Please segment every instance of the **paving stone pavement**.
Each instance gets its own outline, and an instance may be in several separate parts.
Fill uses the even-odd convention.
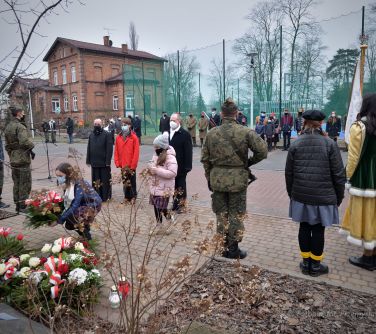
[[[325,262],[329,265],[330,273],[318,278],[302,275],[299,270],[298,265],[300,260],[298,242],[298,224],[294,223],[288,219],[288,198],[285,192],[284,183],[284,173],[280,170],[263,170],[261,165],[255,172],[258,177],[257,181],[248,188],[248,209],[249,215],[245,223],[246,231],[241,247],[248,251],[248,257],[241,262],[250,265],[256,264],[269,270],[307,279],[323,282],[376,295],[376,272],[370,272],[353,266],[348,263],[348,257],[354,255],[360,255],[363,250],[348,243],[338,232],[338,227],[327,228],[325,246]],[[213,233],[202,227],[210,222],[214,222],[215,218],[210,208],[210,196],[199,160],[200,149],[195,148],[194,155],[195,159],[193,170],[188,176],[188,191],[190,195],[189,212],[179,216],[175,230],[171,235],[164,238],[168,241],[181,237],[183,222],[188,220],[199,222],[193,228],[191,237],[185,245],[174,250],[169,260],[173,261],[182,257],[193,249],[193,241],[203,238],[203,228],[208,236]],[[67,233],[61,226],[24,231],[23,226],[24,216],[20,215],[15,217],[2,220],[0,226],[11,226],[15,232],[24,232],[31,248],[38,248]],[[37,157],[33,162],[33,189],[48,188],[54,188],[56,181],[47,179],[48,171],[42,144],[37,147]],[[99,226],[104,222],[104,212],[112,212],[116,214],[123,210],[125,215],[129,215],[129,209],[119,204],[122,198],[122,190],[120,185],[113,185],[113,202],[96,218]],[[153,216],[152,209],[145,198],[137,215],[138,222],[146,228]],[[52,150],[51,171],[54,171],[58,163],[67,160],[68,144],[61,145],[56,149]],[[5,169],[5,183],[3,193],[3,202],[12,203],[12,182],[9,168]],[[100,313],[117,317],[115,312],[109,312],[106,303],[107,294],[112,283],[109,276],[105,275],[105,287]],[[142,145],[139,172],[151,157],[152,147]],[[284,153],[280,152],[269,154],[269,159],[276,159],[276,165],[283,165]],[[99,250],[105,250],[104,240],[102,231],[98,230],[93,233],[95,238],[99,241]],[[141,251],[145,248],[146,239],[141,235],[135,242],[135,247]],[[77,160],[86,178],[90,179],[90,171],[83,160]],[[86,147],[85,143],[72,146],[84,154]],[[123,241],[120,237],[117,241],[118,248],[122,246]],[[342,216],[346,203],[343,203],[340,211]],[[156,271],[161,262],[156,260],[155,265]],[[9,210],[15,209],[13,205]]]

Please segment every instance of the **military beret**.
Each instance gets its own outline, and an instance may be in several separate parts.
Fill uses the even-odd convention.
[[[302,115],[303,118],[307,120],[320,121],[324,120],[326,116],[325,115],[325,114],[318,110],[306,110]]]

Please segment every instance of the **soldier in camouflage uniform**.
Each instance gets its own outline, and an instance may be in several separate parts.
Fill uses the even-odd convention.
[[[245,163],[248,159],[248,152],[249,148],[253,152],[253,156],[249,160],[249,165],[255,164],[267,157],[267,148],[265,142],[252,130],[236,123],[237,108],[236,104],[229,97],[223,104],[221,109],[222,125],[212,129],[207,134],[202,151],[201,161],[204,167],[209,189],[212,193],[212,208],[217,217],[217,232],[224,236],[225,249],[222,256],[229,258],[242,258],[246,257],[247,253],[239,249],[238,243],[242,241],[242,237],[244,232],[244,226],[243,221],[245,217],[246,209],[246,197],[248,182],[248,172],[245,168]],[[233,147],[237,148],[236,152]]]
[[[194,117],[192,113],[190,113],[188,118],[186,119],[186,123],[188,131],[189,132],[192,139],[193,145],[194,146],[196,146],[196,127],[197,121],[195,117]]]
[[[25,201],[28,197],[31,190],[31,185],[32,181],[31,176],[31,156],[35,154],[32,151],[34,144],[29,138],[28,132],[25,124],[24,123],[24,112],[21,108],[11,107],[10,110],[13,118],[5,129],[5,142],[6,140],[5,148],[9,156],[12,170],[12,178],[14,183],[13,192],[13,198],[16,205],[16,212],[25,212],[26,207],[25,205]]]

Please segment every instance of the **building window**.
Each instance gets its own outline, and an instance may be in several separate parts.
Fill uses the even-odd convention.
[[[67,79],[66,68],[64,65],[62,68],[62,83],[65,84],[67,83]]]
[[[127,93],[126,100],[126,110],[134,110],[134,98],[133,93]]]
[[[69,111],[69,101],[68,96],[64,96],[64,110],[65,112]]]
[[[53,97],[52,100],[52,112],[59,113],[60,113],[60,99],[56,97]]]
[[[55,86],[58,85],[58,74],[57,70],[54,70],[53,73],[53,82]]]
[[[113,110],[119,110],[118,103],[118,97],[119,96],[115,95],[113,97]]]
[[[71,72],[72,82],[76,82],[76,69],[74,65],[72,66],[71,67]]]
[[[73,111],[78,111],[78,99],[77,95],[73,95]]]

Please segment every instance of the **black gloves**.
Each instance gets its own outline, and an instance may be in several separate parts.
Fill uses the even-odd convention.
[[[211,191],[213,191],[211,187],[210,181],[208,179],[208,187],[209,191],[213,192]]]
[[[34,154],[33,150],[30,151],[31,159],[34,160],[35,156],[35,152]]]

